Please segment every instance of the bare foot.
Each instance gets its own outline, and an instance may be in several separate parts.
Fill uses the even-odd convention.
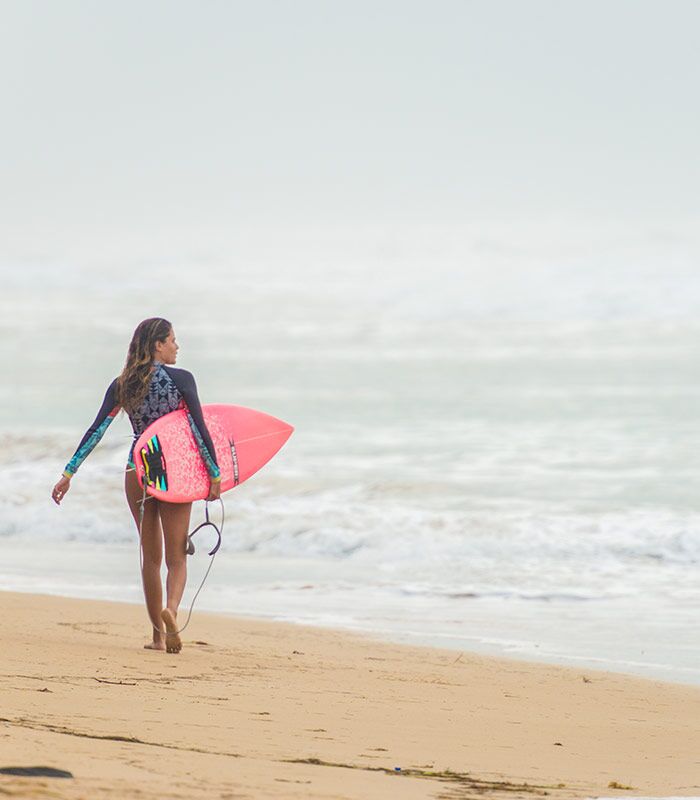
[[[156,642],[154,641],[144,645],[144,649],[149,649],[153,650],[164,651],[166,647],[164,642]]]
[[[169,653],[179,653],[182,647],[181,639],[177,631],[177,626],[175,617],[169,609],[166,608],[161,611],[161,616],[166,628],[166,651]]]

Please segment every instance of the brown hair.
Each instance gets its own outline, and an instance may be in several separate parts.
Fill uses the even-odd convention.
[[[165,342],[172,329],[172,325],[167,319],[155,317],[143,321],[135,328],[129,347],[125,366],[117,381],[117,401],[127,413],[135,411],[142,403],[148,391],[156,341]]]

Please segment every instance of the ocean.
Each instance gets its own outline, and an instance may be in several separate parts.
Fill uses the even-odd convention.
[[[247,483],[224,495],[226,514],[223,544],[196,609],[344,628],[399,641],[699,684],[700,443],[698,349],[700,293],[699,243],[691,226],[512,224],[409,226],[223,232],[139,241],[118,238],[54,244],[2,255],[0,465],[0,588],[141,602],[136,532],[123,496],[123,472],[132,431],[122,414],[83,465],[60,509],[49,493],[98,409],[108,383],[121,371],[132,329],[145,316],[165,316],[173,322],[180,349],[177,365],[194,372],[202,402],[228,402],[259,408],[294,424],[296,431],[277,457]],[[208,564],[204,546],[191,558],[186,610]],[[201,502],[193,510],[193,524],[204,516]]]

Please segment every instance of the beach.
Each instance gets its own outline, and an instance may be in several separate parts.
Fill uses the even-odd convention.
[[[0,237],[0,631],[0,797],[96,800],[492,798],[700,798],[700,316],[700,248],[695,91],[700,3],[519,1],[373,2],[50,3],[27,0],[3,5],[5,149]],[[244,452],[264,440],[237,430],[203,460],[237,457],[238,483],[215,503],[194,502],[187,530],[198,531],[180,604],[180,624],[194,607],[179,655],[143,649],[153,633],[144,608],[142,539],[124,491],[129,455],[148,422],[185,403],[190,419],[214,405],[263,412],[293,427],[295,433],[248,480]],[[179,375],[145,384],[148,366],[166,354]],[[165,478],[178,467],[159,444]],[[174,562],[168,545],[160,577]]]
[[[220,290],[213,294],[199,279],[204,263],[189,254],[200,236],[151,254],[146,276],[141,267],[142,250],[113,235],[108,254],[89,241],[58,270],[47,256],[15,268],[7,258],[0,350],[9,375],[1,387],[0,470],[5,491],[0,499],[0,586],[7,590],[141,602],[135,529],[123,493],[124,469],[133,435],[128,417],[120,413],[81,467],[60,509],[48,495],[99,408],[106,388],[120,372],[133,325],[158,310],[150,300],[133,309],[135,281],[172,321],[181,346],[177,366],[194,374],[202,402],[236,404],[261,410],[295,426],[295,433],[265,469],[224,497],[226,520],[223,543],[197,609],[364,632],[389,640],[586,668],[596,668],[700,686],[700,640],[697,624],[700,529],[696,475],[700,475],[697,282],[691,239],[669,244],[635,229],[565,228],[501,226],[487,231],[463,228],[368,230],[280,232],[271,238],[268,228],[213,249],[205,271]],[[193,560],[183,607],[187,607],[209,563],[203,546]],[[52,337],[51,355],[34,350],[39,328]],[[196,504],[191,527],[204,520],[204,508]],[[334,282],[323,279],[325,264],[333,264]]]
[[[699,688],[607,672],[487,657],[471,653],[380,642],[368,636],[329,629],[195,612],[179,656],[143,650],[147,629],[142,607],[132,604],[3,592],[0,596],[3,624],[0,768],[45,766],[71,773],[71,778],[0,775],[0,796],[42,798],[401,798],[684,796],[700,795],[700,692]]]

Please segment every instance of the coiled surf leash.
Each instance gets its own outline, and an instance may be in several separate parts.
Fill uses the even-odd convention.
[[[216,554],[221,545],[225,519],[225,508],[222,500],[219,496],[218,500],[221,506],[222,517],[220,527],[211,521],[209,515],[209,501],[205,500],[205,521],[196,527],[187,537],[186,555],[194,555],[195,547],[192,538],[197,532],[206,527],[212,527],[216,531],[218,539],[212,550],[208,553],[211,558],[209,565],[199,586],[193,597],[185,623],[181,628],[173,632],[163,630],[151,619],[154,629],[164,636],[178,635],[183,632],[190,622],[195,602],[203,587],[212,568]],[[140,569],[143,583],[143,553],[142,528],[146,501],[153,498],[147,495],[147,485],[144,480],[142,499],[137,501],[140,505],[139,522],[139,543]]]

